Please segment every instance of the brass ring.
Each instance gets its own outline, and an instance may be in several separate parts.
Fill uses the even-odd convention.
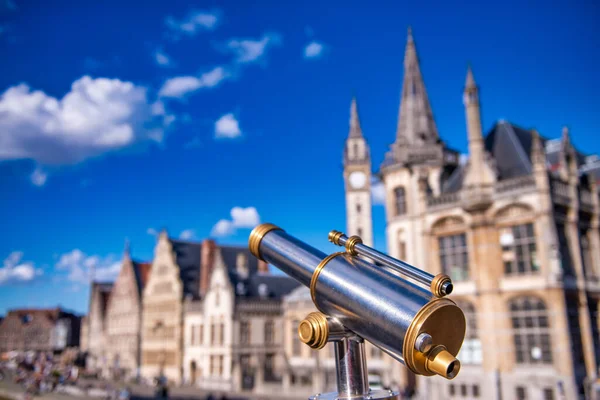
[[[347,239],[346,244],[345,246],[348,253],[354,256],[357,256],[358,254],[355,249],[355,245],[357,244],[361,244],[363,243],[362,239],[358,236],[351,236],[351,237]]]
[[[333,230],[329,233],[328,237],[329,241],[336,245],[340,246],[339,240],[341,236],[345,236],[343,235],[345,234],[339,231]]]
[[[249,242],[248,246],[251,253],[257,258],[263,261],[265,261],[260,254],[260,250],[259,246],[262,239],[267,233],[273,230],[283,230],[277,226],[273,224],[269,223],[264,223],[254,228],[251,233],[249,238]]]
[[[316,297],[316,286],[320,273],[327,263],[337,256],[345,254],[345,252],[337,252],[332,254],[331,254],[324,258],[318,265],[315,269],[311,278],[310,287],[310,292],[312,300],[315,306],[320,310],[317,304]]]
[[[433,278],[430,287],[430,289],[433,295],[440,298],[445,296],[447,294],[442,291],[443,287],[443,285],[450,281],[451,284],[451,279],[448,275],[440,273]]]

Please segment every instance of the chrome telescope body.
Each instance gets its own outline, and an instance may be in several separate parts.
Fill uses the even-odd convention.
[[[447,276],[434,276],[363,245],[357,236],[347,237],[340,232],[332,231],[329,236],[330,242],[347,247],[345,251],[328,255],[288,234],[280,228],[271,224],[263,224],[256,227],[250,235],[249,247],[254,256],[275,266],[310,289],[312,300],[322,316],[308,318],[298,327],[301,340],[315,348],[324,348],[330,327],[340,323],[353,334],[370,342],[405,365],[416,374],[427,376],[438,375],[452,380],[460,371],[460,362],[456,358],[465,336],[466,322],[463,312],[453,301],[443,296],[451,292],[452,284]],[[403,275],[427,286],[430,290],[409,281]],[[379,261],[383,266],[374,264],[358,255]]]

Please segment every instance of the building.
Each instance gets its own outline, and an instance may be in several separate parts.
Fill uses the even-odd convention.
[[[170,239],[164,230],[159,236],[151,269],[142,297],[143,303],[141,337],[141,375],[147,379],[153,379],[161,375],[165,375],[170,382],[181,383],[183,376],[183,346],[184,300],[198,300],[204,294],[213,265],[215,242],[208,240],[198,243]]]
[[[184,378],[187,383],[209,390],[261,393],[272,393],[280,390],[285,362],[283,352],[282,309],[281,300],[283,296],[298,286],[297,282],[285,276],[270,274],[267,265],[253,257],[246,247],[218,246],[213,249],[213,267],[209,282],[202,298],[185,304],[184,365]]]
[[[93,371],[102,376],[107,376],[109,366],[107,354],[106,313],[112,288],[112,283],[108,282],[93,282],[91,286],[89,312],[87,318],[87,349],[88,354],[86,362],[86,367],[91,371]]]
[[[80,335],[81,317],[58,308],[52,309],[20,309],[8,311],[7,315],[0,323],[0,352],[15,351],[19,352],[34,351],[59,353],[70,347],[79,346]]]
[[[426,399],[466,398],[569,399],[592,398],[600,360],[598,305],[600,298],[599,180],[600,164],[597,156],[586,156],[572,146],[568,129],[564,128],[561,139],[548,140],[533,129],[525,129],[504,121],[497,122],[487,134],[483,135],[478,87],[470,68],[467,73],[463,99],[467,121],[468,161],[460,164],[457,152],[447,148],[438,133],[420,69],[414,41],[409,29],[404,62],[404,76],[396,138],[377,173],[385,189],[387,251],[392,255],[435,274],[443,272],[451,276],[456,286],[452,295],[467,317],[467,335],[459,356],[463,366],[456,380],[418,377],[417,392]],[[361,129],[356,103],[352,101],[350,131],[344,154],[348,227],[348,233],[372,237],[372,221],[366,214],[371,207],[368,187],[371,168],[369,149]]]
[[[139,371],[141,354],[140,350],[141,342],[140,334],[142,314],[142,292],[149,275],[151,264],[139,262],[132,260],[127,246],[123,259],[121,270],[113,285],[106,312],[106,353],[111,377],[115,379],[124,379],[138,376]]]

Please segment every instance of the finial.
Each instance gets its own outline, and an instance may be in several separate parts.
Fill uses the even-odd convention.
[[[130,256],[130,242],[129,238],[125,238],[124,251],[125,256]]]
[[[538,162],[543,161],[543,157],[545,154],[541,138],[538,131],[535,128],[531,130],[532,140],[531,153],[530,155],[533,162]]]
[[[353,138],[357,138],[362,137],[362,134],[358,114],[356,97],[353,96],[351,101],[350,118],[350,132],[349,136]]]
[[[468,63],[466,80],[465,84],[465,88],[476,88],[476,84],[470,63]]]
[[[413,40],[412,28],[409,24],[407,31],[407,40],[408,42],[412,42]]]

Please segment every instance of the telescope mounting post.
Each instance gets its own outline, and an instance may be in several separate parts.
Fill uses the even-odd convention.
[[[314,312],[308,315],[299,325],[298,330],[300,338],[304,343],[315,349],[321,349],[329,342],[333,343],[335,350],[337,392],[321,393],[311,396],[309,400],[367,400],[399,399],[399,394],[390,390],[370,390],[366,362],[364,339],[346,328],[337,320],[318,312]]]

